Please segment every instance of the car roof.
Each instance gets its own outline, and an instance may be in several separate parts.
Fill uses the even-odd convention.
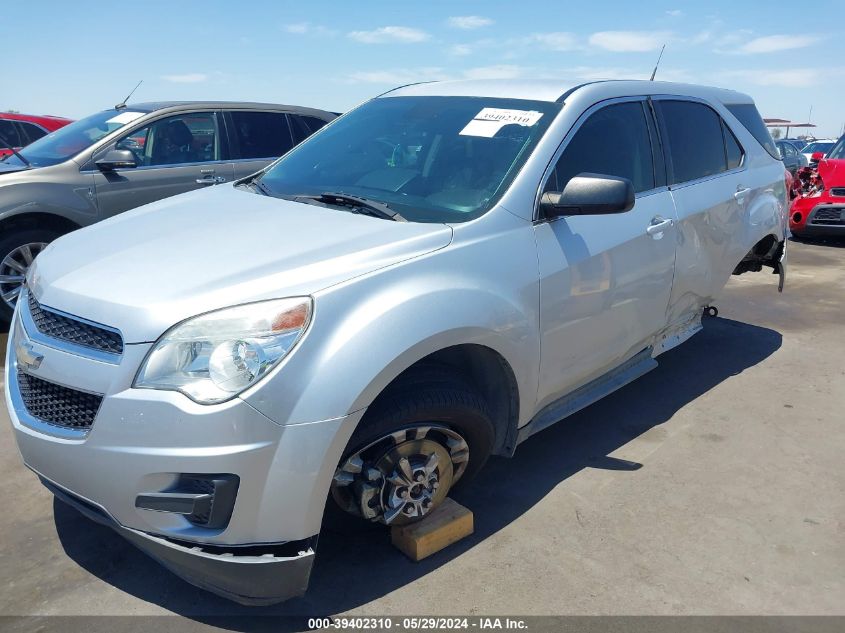
[[[44,122],[67,123],[73,122],[73,119],[51,115],[34,115],[18,113],[4,112],[0,112],[0,119],[15,120],[20,121],[40,123]]]
[[[563,102],[571,93],[592,92],[598,99],[625,96],[666,94],[701,98],[707,100],[717,100],[727,104],[753,104],[753,99],[748,95],[731,90],[713,87],[671,82],[639,80],[603,80],[587,82],[560,80],[463,80],[421,83],[406,85],[384,93],[381,97],[410,96],[448,96],[493,97],[555,102]]]
[[[221,101],[158,101],[156,102],[144,102],[128,104],[123,109],[148,113],[164,110],[177,111],[181,110],[202,108],[213,109],[235,109],[276,110],[330,119],[336,117],[334,113],[314,108],[302,106],[255,102]]]

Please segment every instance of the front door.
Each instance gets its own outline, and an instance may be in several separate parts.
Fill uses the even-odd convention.
[[[573,215],[535,224],[540,270],[541,372],[538,397],[540,407],[608,371],[645,348],[666,323],[666,313],[673,280],[676,241],[675,210],[671,196],[665,185],[665,170],[648,103],[643,100],[627,100],[598,107],[586,115],[562,153],[543,190],[561,192],[570,178],[584,172],[626,177],[633,183],[637,195],[633,210],[613,215]]]
[[[106,172],[95,171],[95,188],[101,217],[108,217],[151,202],[196,189],[233,180],[233,167],[231,161],[222,161],[220,129],[217,112],[193,112],[166,117],[129,132],[114,145],[118,149],[130,149],[135,156],[138,166]]]

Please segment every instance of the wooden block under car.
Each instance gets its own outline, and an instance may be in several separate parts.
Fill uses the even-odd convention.
[[[391,528],[391,543],[412,560],[417,562],[439,551],[473,533],[474,529],[473,514],[470,510],[447,497],[433,512],[421,521],[412,524],[401,526],[395,526]]]

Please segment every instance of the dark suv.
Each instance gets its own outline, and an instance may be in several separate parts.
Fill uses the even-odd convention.
[[[124,105],[94,114],[49,134],[0,162],[0,320],[10,318],[27,269],[36,255],[58,236],[138,206],[180,193],[241,178],[259,170],[336,117],[333,113],[302,107],[254,103],[212,102],[170,102]]]

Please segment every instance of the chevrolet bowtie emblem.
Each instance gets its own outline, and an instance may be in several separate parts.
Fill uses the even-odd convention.
[[[17,340],[15,346],[15,352],[18,365],[31,370],[37,370],[40,366],[44,358],[43,355],[36,353],[32,345],[27,341]]]

